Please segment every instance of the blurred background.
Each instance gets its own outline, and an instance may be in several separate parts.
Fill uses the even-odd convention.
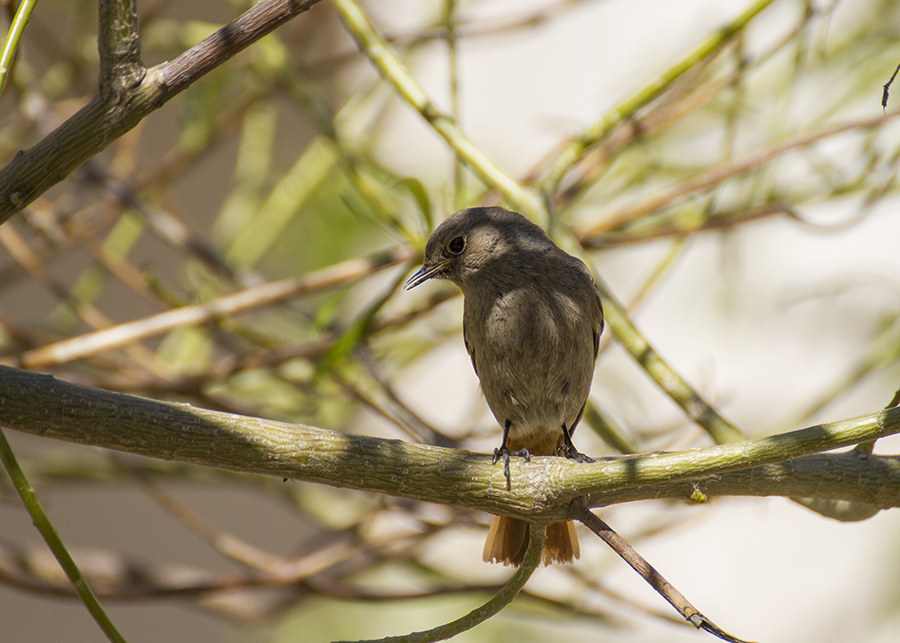
[[[594,266],[662,357],[742,432],[755,437],[873,412],[887,405],[900,383],[900,276],[898,185],[900,83],[883,112],[882,88],[900,62],[900,5],[892,0],[459,0],[390,0],[362,5],[432,100],[510,177],[543,188],[565,144],[585,132],[600,132],[550,189],[555,224],[582,244]],[[481,398],[461,337],[461,298],[449,283],[402,289],[433,225],[461,206],[504,202],[371,67],[328,2],[322,2],[197,82],[0,228],[0,362],[102,388],[351,432],[489,451],[500,443],[499,429]],[[488,516],[400,499],[135,458],[7,432],[51,519],[128,640],[323,641],[401,634],[447,622],[483,603],[511,570],[480,562]],[[838,523],[784,499],[734,498],[699,506],[662,501],[607,507],[600,514],[714,622],[741,638],[770,642],[896,641],[900,635],[900,519],[890,511],[858,523]],[[514,605],[457,641],[713,641],[680,622],[675,613],[606,547],[582,532],[582,560],[571,566],[539,570]],[[86,103],[97,91],[96,2],[42,0],[28,28],[0,106],[0,161],[34,144]],[[99,641],[103,636],[67,585],[4,475],[0,488],[0,639],[14,642]],[[589,414],[574,439],[590,455],[687,448],[711,444],[607,332],[595,375]],[[326,269],[338,271],[329,287],[278,301],[250,301],[236,315],[151,332],[138,328],[128,342],[66,357],[39,349],[164,311]],[[250,7],[247,1],[139,2],[145,65],[172,59]],[[704,57],[691,52],[752,8],[766,7]],[[622,108],[620,124],[602,128],[611,111],[661,78],[660,91],[638,109]],[[393,251],[380,265],[344,263]],[[900,440],[885,439],[875,452],[897,453]],[[690,69],[675,81],[668,70],[684,60]]]

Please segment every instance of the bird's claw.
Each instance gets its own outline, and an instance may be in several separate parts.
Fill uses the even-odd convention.
[[[568,445],[561,445],[557,453],[569,459],[581,463],[592,463],[596,461],[594,459],[578,451],[572,444]]]
[[[523,456],[526,462],[530,462],[531,455],[527,448],[519,449],[515,451],[511,451],[505,446],[494,449],[492,460],[492,464],[496,464],[501,458],[503,461],[503,468],[504,474],[507,484],[507,489],[511,489],[510,466],[510,456]]]

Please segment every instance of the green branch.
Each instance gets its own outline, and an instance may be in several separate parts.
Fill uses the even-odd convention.
[[[89,612],[109,639],[115,643],[126,643],[125,639],[117,629],[106,613],[62,541],[59,535],[38,500],[34,490],[23,473],[1,428],[0,430],[0,459],[33,522]]]
[[[6,38],[0,51],[0,96],[1,98],[22,36],[30,20],[32,13],[38,0],[23,0],[17,9]]]
[[[521,591],[540,563],[546,534],[546,529],[536,525],[529,530],[531,537],[522,563],[508,583],[493,597],[485,604],[462,617],[451,622],[429,630],[411,633],[406,635],[387,637],[375,640],[361,641],[355,643],[428,643],[447,639],[473,628],[499,612],[509,604]]]
[[[333,0],[333,4],[360,50],[368,57],[384,80],[391,84],[400,96],[422,116],[429,124],[472,169],[488,186],[495,187],[511,205],[540,223],[546,224],[548,217],[543,201],[536,191],[517,182],[505,173],[484,153],[463,134],[451,117],[438,109],[412,77],[391,47],[377,31],[367,16],[355,0]]]

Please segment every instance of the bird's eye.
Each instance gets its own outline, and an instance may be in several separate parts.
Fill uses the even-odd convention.
[[[462,253],[465,247],[465,240],[463,236],[459,236],[449,241],[448,248],[451,253],[455,255],[458,255]]]

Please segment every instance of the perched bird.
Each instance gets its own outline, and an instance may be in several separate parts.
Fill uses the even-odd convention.
[[[519,214],[497,207],[478,207],[458,211],[440,224],[428,240],[422,268],[408,280],[407,290],[433,278],[451,280],[464,294],[463,329],[465,344],[489,407],[503,429],[502,445],[494,451],[494,463],[503,458],[505,474],[509,485],[509,455],[561,455],[580,461],[592,461],[574,448],[571,437],[583,413],[590,387],[604,323],[602,307],[597,287],[583,262],[558,248],[541,228]],[[522,520],[494,516],[484,550],[484,561],[520,565],[529,541],[529,525]],[[570,562],[581,554],[573,523],[563,522],[548,526],[543,562]]]

